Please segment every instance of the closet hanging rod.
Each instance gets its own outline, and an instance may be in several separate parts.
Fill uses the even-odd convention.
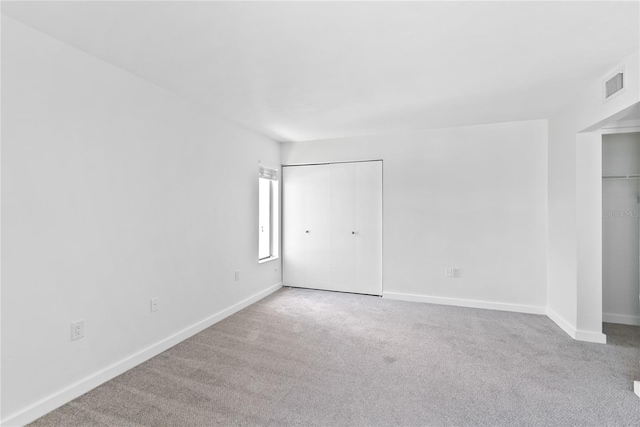
[[[627,175],[617,175],[603,176],[602,179],[605,180],[611,180],[615,179],[622,180],[636,180],[640,179],[640,174],[629,174]]]

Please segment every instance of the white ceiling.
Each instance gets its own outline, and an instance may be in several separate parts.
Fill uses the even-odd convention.
[[[180,95],[207,106],[230,119],[281,141],[298,141],[398,131],[544,118],[640,47],[639,2],[205,2],[2,2],[2,13]]]

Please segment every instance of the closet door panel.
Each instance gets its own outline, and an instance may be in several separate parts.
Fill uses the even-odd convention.
[[[283,283],[288,286],[305,286],[305,242],[306,238],[305,231],[305,203],[306,183],[305,168],[298,167],[283,168],[283,237]]]
[[[331,177],[330,230],[330,286],[333,290],[353,292],[355,287],[355,233],[355,207],[356,203],[355,196],[355,163],[350,163],[330,164]]]
[[[355,260],[356,282],[353,292],[382,295],[382,162],[378,161],[368,162],[356,163],[355,172],[356,240]]]
[[[305,223],[305,247],[304,251],[305,261],[305,287],[321,289],[328,289],[329,283],[329,255],[330,241],[329,232],[330,222],[329,218],[330,210],[330,169],[326,165],[302,166],[305,171],[304,207]]]

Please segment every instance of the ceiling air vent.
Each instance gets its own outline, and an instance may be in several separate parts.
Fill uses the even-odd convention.
[[[604,100],[607,101],[616,95],[624,91],[625,84],[624,77],[624,69],[618,71],[612,76],[604,82]]]

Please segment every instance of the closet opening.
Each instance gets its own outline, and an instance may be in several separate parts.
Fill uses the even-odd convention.
[[[602,284],[603,322],[630,325],[640,325],[640,131],[630,132],[628,128],[603,129],[602,142],[602,245],[603,279]]]

